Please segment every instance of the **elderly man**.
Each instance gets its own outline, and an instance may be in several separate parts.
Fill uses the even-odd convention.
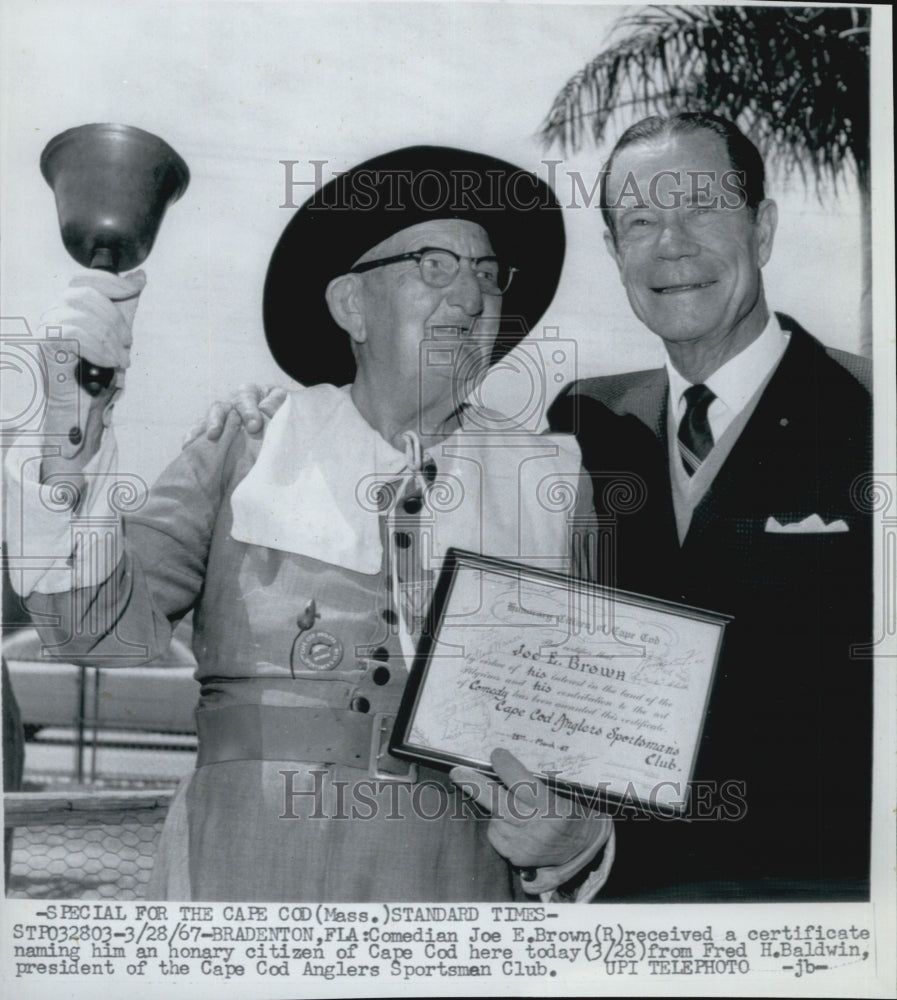
[[[74,389],[74,359],[49,348],[48,433],[66,430],[89,403],[89,416],[55,458],[18,449],[17,494],[26,498],[12,520],[43,540],[44,568],[14,577],[37,620],[60,622],[42,630],[60,655],[80,663],[148,660],[166,648],[174,623],[192,607],[200,692],[198,769],[181,787],[169,812],[153,877],[152,894],[182,899],[295,900],[506,900],[533,895],[590,899],[606,878],[613,854],[609,819],[566,806],[504,749],[492,753],[496,783],[461,768],[451,772],[473,803],[442,772],[412,766],[388,754],[389,736],[438,566],[449,545],[566,569],[568,523],[508,494],[519,480],[522,438],[509,450],[484,413],[474,414],[462,402],[471,384],[503,350],[502,304],[531,325],[549,304],[560,273],[565,242],[559,208],[548,187],[527,174],[531,197],[521,198],[521,171],[499,160],[459,150],[416,146],[379,157],[337,177],[296,212],[273,255],[265,291],[265,330],[276,361],[307,387],[290,394],[262,439],[250,437],[234,417],[218,441],[198,440],[179,456],[117,533],[90,532],[108,491],[101,477],[115,473],[107,393],[91,401]],[[78,339],[85,359],[124,370],[141,275],[80,277],[46,321]],[[529,441],[538,475],[577,476],[580,456],[573,438]],[[74,517],[46,497],[58,472],[77,488]],[[527,279],[511,286],[516,267]]]
[[[769,312],[760,273],[770,258],[777,221],[776,204],[765,197],[763,164],[757,149],[732,123],[714,116],[687,112],[670,118],[650,117],[628,128],[614,148],[603,175],[605,238],[634,312],[664,343],[668,360],[660,369],[585,380],[570,386],[551,410],[554,429],[576,430],[586,468],[596,474],[613,468],[637,472],[644,482],[644,505],[617,521],[616,566],[604,582],[733,615],[710,701],[702,749],[697,763],[690,823],[635,820],[619,825],[620,842],[627,845],[601,898],[645,899],[760,898],[861,898],[867,893],[870,807],[871,689],[869,664],[850,651],[869,640],[871,619],[871,539],[869,519],[856,502],[872,455],[867,366],[862,359],[825,348],[789,317]]]

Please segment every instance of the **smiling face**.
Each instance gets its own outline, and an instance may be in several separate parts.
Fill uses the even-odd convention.
[[[614,233],[605,235],[608,248],[616,262],[632,308],[640,320],[674,349],[674,345],[693,344],[723,360],[741,350],[762,331],[768,318],[760,271],[770,257],[776,220],[775,204],[768,200],[761,202],[754,217],[737,192],[724,142],[709,130],[660,137],[624,147],[614,159],[606,191],[615,222]]]
[[[466,377],[485,371],[499,327],[502,297],[483,293],[469,261],[462,259],[457,276],[445,287],[433,287],[424,282],[417,261],[408,260],[375,268],[357,276],[361,282],[362,339],[356,337],[359,372],[383,391],[394,391],[418,398],[423,407],[458,401]],[[403,229],[367,252],[358,264],[430,247],[447,249],[464,258],[481,258],[494,254],[486,232],[476,224],[462,220],[434,220]]]

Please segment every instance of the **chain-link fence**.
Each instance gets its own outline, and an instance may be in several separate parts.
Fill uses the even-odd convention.
[[[5,674],[4,705],[15,704],[14,718],[4,720],[4,747],[25,767],[15,775],[4,798],[7,847],[6,896],[13,898],[143,899],[169,801],[179,780],[193,770],[197,740],[192,730],[192,708],[198,689],[187,663],[116,671],[40,661],[34,638],[20,633],[6,648],[20,657],[9,659],[9,671]]]
[[[25,825],[14,826],[11,868],[7,881],[7,897],[14,898],[138,899],[144,897],[167,807],[168,795],[151,792],[150,801],[135,794],[116,793],[118,801],[97,809],[97,796],[91,792],[70,793],[68,798],[52,794],[57,803],[42,816],[38,805],[45,806],[47,793],[25,792],[6,796],[7,824],[24,819]]]
[[[6,888],[8,898],[104,898],[127,899],[143,898],[168,805],[178,779],[169,761],[173,757],[178,760],[178,771],[187,774],[192,767],[195,753],[160,749],[152,744],[137,748],[103,747],[96,756],[91,755],[90,782],[82,785],[71,781],[78,748],[70,744],[47,745],[27,743],[24,791],[4,795],[5,822],[12,841]],[[37,758],[38,765],[29,766],[29,757]]]

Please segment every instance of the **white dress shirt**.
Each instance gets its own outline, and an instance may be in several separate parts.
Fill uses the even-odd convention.
[[[789,336],[780,327],[775,315],[771,314],[767,323],[760,335],[738,354],[731,358],[703,382],[716,396],[709,408],[708,417],[714,441],[718,442],[734,418],[740,413],[778,364],[788,344]],[[666,364],[670,389],[670,399],[677,429],[686,410],[685,392],[693,385],[681,375],[667,357]]]

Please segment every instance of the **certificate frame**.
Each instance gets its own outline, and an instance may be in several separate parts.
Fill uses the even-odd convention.
[[[495,777],[488,758],[493,747],[505,747],[551,787],[599,807],[607,803],[624,804],[654,815],[685,816],[725,630],[732,617],[716,612],[604,586],[544,569],[452,548],[448,551],[395,724],[389,750],[395,756],[438,768],[469,766]],[[667,641],[663,656],[650,643]],[[685,664],[682,649],[692,657]]]

